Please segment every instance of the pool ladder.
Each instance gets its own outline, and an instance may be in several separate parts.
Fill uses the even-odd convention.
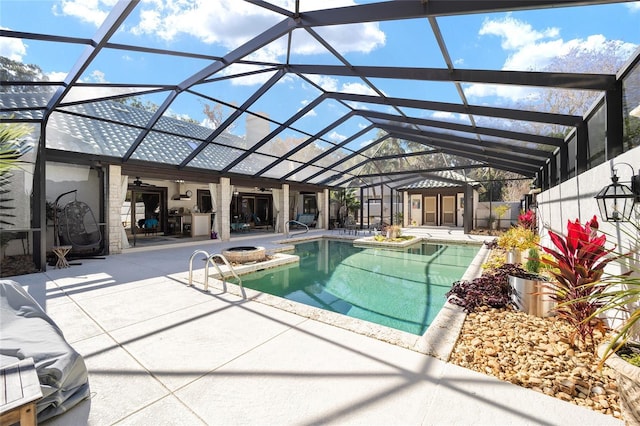
[[[285,234],[286,238],[288,238],[294,235],[299,235],[304,234],[309,232],[309,226],[304,223],[294,220],[289,220],[285,225]],[[295,224],[303,227],[307,229],[304,230],[290,235],[289,230],[291,224]]]
[[[204,250],[195,250],[191,256],[189,262],[189,280],[188,285],[192,287],[193,267],[193,261],[198,254],[204,254],[206,258],[204,285],[204,291],[208,291],[209,265],[213,264],[217,270],[223,284],[223,291],[227,293],[226,277],[225,273],[223,273],[215,259],[221,259],[228,269],[232,276],[237,279],[243,298],[246,299],[246,294],[242,284],[242,280],[225,257],[221,254],[210,254]]]

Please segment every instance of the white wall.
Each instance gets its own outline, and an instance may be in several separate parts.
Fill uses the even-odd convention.
[[[599,215],[597,203],[594,197],[602,188],[611,183],[611,165],[623,162],[633,166],[633,172],[637,173],[640,166],[640,146],[635,149],[621,155],[614,160],[597,166],[580,175],[537,195],[539,228],[543,243],[549,242],[548,233],[549,229],[562,234],[566,234],[566,225],[569,220],[573,221],[579,219],[582,224],[596,215],[602,232],[608,234],[607,240],[611,243],[625,249],[632,249],[637,242],[623,232],[631,225],[603,222]],[[629,181],[632,174],[632,168],[626,165],[620,164],[615,167],[621,183],[629,185]],[[636,223],[640,223],[640,206],[636,205],[635,209],[636,217]]]
[[[474,194],[474,206],[475,204],[474,216],[475,226],[480,227],[487,227],[490,214],[493,218],[498,219],[498,215],[496,211],[497,206],[506,205],[510,206],[510,210],[508,210],[500,220],[500,228],[504,229],[509,227],[513,224],[516,224],[520,213],[520,202],[514,202],[494,201],[490,202],[486,201],[481,202],[476,200]]]
[[[72,193],[61,198],[58,202],[61,208],[70,202],[76,199],[85,203],[90,207],[96,220],[99,221],[100,215],[100,194],[101,190],[100,179],[96,170],[92,169],[88,166],[84,166],[69,164],[47,162],[46,167],[46,201],[54,203],[57,197],[66,192],[77,189],[77,193]],[[53,222],[47,222],[47,250],[50,250],[54,243],[53,226]],[[105,228],[101,228],[101,233],[106,233]]]
[[[615,274],[631,269],[640,272],[640,259],[637,254],[640,249],[637,230],[628,223],[610,223],[602,221],[594,196],[604,187],[611,183],[611,166],[617,164],[616,168],[621,182],[627,184],[632,174],[632,168],[626,165],[619,164],[623,162],[633,166],[633,172],[638,174],[640,165],[640,146],[612,160],[584,172],[584,173],[538,195],[538,224],[541,237],[541,244],[551,247],[548,229],[566,236],[567,221],[579,220],[582,224],[596,215],[600,226],[600,230],[607,235],[607,247],[617,246],[618,250],[624,253],[635,252],[632,257],[627,259],[624,264],[610,262],[605,271]],[[635,212],[635,223],[640,225],[640,207],[636,203]],[[640,302],[629,308],[634,309],[640,308]],[[617,325],[617,321],[612,321],[613,326]],[[638,326],[636,332],[640,331]]]

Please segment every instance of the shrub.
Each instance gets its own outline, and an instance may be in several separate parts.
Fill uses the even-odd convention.
[[[546,289],[558,303],[556,310],[558,317],[565,320],[574,327],[575,331],[571,337],[574,342],[578,340],[584,344],[589,345],[594,345],[594,332],[598,329],[604,333],[604,326],[601,319],[595,317],[595,314],[604,303],[598,296],[603,290],[602,286],[595,285],[601,280],[606,264],[614,259],[606,256],[613,251],[603,248],[606,241],[606,235],[597,236],[598,224],[595,216],[583,226],[577,219],[573,222],[569,221],[567,227],[567,236],[563,237],[549,230],[549,234],[556,249],[543,247],[544,251],[552,256],[552,258],[543,258],[542,262],[554,268],[549,272],[557,280],[547,284]]]
[[[527,250],[531,248],[535,248],[539,242],[539,237],[533,230],[519,226],[511,227],[511,228],[500,236],[497,242],[498,246],[506,250],[510,250],[514,249],[521,250]]]
[[[535,214],[532,210],[528,210],[528,211],[518,216],[518,225],[530,230],[535,231],[536,225],[536,218]]]
[[[536,274],[540,272],[540,267],[541,263],[539,255],[539,252],[537,248],[530,248],[528,252],[528,258],[525,267],[528,272]]]
[[[506,308],[514,305],[511,299],[513,291],[509,283],[508,276],[511,275],[525,277],[531,276],[521,268],[512,264],[505,264],[500,267],[490,271],[485,272],[481,276],[470,281],[458,281],[453,284],[451,289],[446,295],[450,302],[462,307],[468,312],[472,312],[479,307],[485,306],[496,308]]]

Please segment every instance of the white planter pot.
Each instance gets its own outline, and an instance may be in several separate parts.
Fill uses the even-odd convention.
[[[507,263],[514,264],[521,264],[522,260],[521,251],[517,249],[512,249],[507,252]]]
[[[525,279],[519,277],[509,276],[509,283],[514,292],[512,296],[512,301],[519,310],[528,314],[540,317],[547,317],[552,316],[556,303],[550,296],[544,292],[544,286],[547,281]]]

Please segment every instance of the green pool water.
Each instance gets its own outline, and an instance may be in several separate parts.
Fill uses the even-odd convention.
[[[445,294],[451,287],[452,283],[460,279],[480,248],[472,246],[417,243],[411,247],[398,250],[354,247],[351,242],[322,239],[296,244],[294,254],[300,256],[300,263],[248,274],[242,276],[243,286],[320,308],[422,336],[446,301]]]

